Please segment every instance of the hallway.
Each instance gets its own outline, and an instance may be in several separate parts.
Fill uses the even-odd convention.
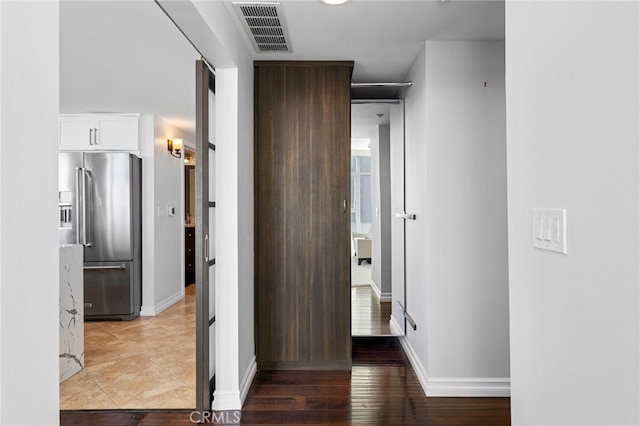
[[[321,371],[261,371],[256,375],[241,414],[241,424],[247,425],[268,424],[396,425],[510,425],[510,398],[426,398],[417,378],[396,338],[372,338],[355,338],[353,342],[353,372]],[[159,424],[184,425],[193,425],[189,418],[191,410],[171,411],[128,411],[110,412],[106,411],[62,412],[60,420],[61,425],[120,425],[125,426]]]

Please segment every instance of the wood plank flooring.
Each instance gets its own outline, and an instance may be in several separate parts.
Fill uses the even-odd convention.
[[[241,424],[248,425],[423,425],[510,425],[510,398],[426,398],[417,378],[396,338],[369,337],[353,339],[353,372],[277,371],[261,371],[257,373],[242,411]],[[190,411],[89,411],[61,412],[62,425],[190,425]]]
[[[376,336],[391,335],[389,323],[391,312],[391,302],[380,302],[373,290],[371,286],[372,268],[370,262],[364,262],[359,265],[356,257],[352,256],[351,261],[351,330],[352,336]]]
[[[352,320],[351,328],[352,336],[379,336],[391,334],[389,323],[391,312],[391,302],[380,302],[370,285],[359,285],[351,288],[351,322]]]

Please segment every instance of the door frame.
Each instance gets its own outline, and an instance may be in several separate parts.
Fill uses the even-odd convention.
[[[213,244],[209,224],[209,211],[210,207],[209,192],[209,152],[211,144],[209,140],[209,91],[215,92],[215,76],[206,62],[201,59],[195,61],[196,75],[196,147],[195,151],[196,165],[196,215],[197,219],[195,231],[196,318],[196,410],[203,412],[211,410],[213,397],[214,380],[209,378],[210,346],[209,330],[213,323],[210,319],[210,285],[210,267],[215,263],[215,259],[209,259],[210,248]]]
[[[402,336],[406,335],[406,320],[403,315],[406,309],[406,234],[405,219],[397,216],[399,206],[394,206],[393,185],[391,185],[391,208],[392,234],[395,222],[396,221],[402,220],[401,230],[402,243],[398,245],[402,252],[402,277],[398,283],[394,283],[393,269],[394,255],[394,248],[393,235],[390,243],[391,247],[392,265],[391,303],[392,313],[400,311],[396,318],[390,318],[391,335],[398,336]],[[404,214],[405,206],[404,201],[406,197],[405,191],[406,183],[405,167],[406,163],[405,150],[405,144],[406,144],[404,131],[405,121],[405,110],[404,99],[398,98],[391,99],[351,99],[352,105],[381,104],[390,104],[391,108],[395,106],[402,112],[401,120],[402,124],[401,135],[402,176],[401,180],[402,186],[401,194],[402,202],[402,208],[401,210]],[[393,290],[399,286],[403,290],[400,299],[396,299],[398,291]],[[390,128],[390,143],[393,144],[394,128]],[[393,165],[390,164],[391,172],[393,172]],[[390,180],[393,181],[393,176],[390,176]],[[393,151],[393,146],[389,148]],[[391,122],[390,127],[394,125]],[[402,317],[401,321],[397,320]]]

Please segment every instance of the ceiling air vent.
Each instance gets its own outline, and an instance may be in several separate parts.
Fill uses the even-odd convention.
[[[257,53],[285,52],[292,52],[291,46],[288,42],[288,36],[281,4],[277,2],[233,2],[233,5],[248,36],[248,37]]]

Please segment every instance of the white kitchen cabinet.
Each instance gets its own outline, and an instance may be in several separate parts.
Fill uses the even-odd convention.
[[[64,150],[106,150],[135,151],[139,150],[139,114],[66,114],[59,117],[59,149]]]

